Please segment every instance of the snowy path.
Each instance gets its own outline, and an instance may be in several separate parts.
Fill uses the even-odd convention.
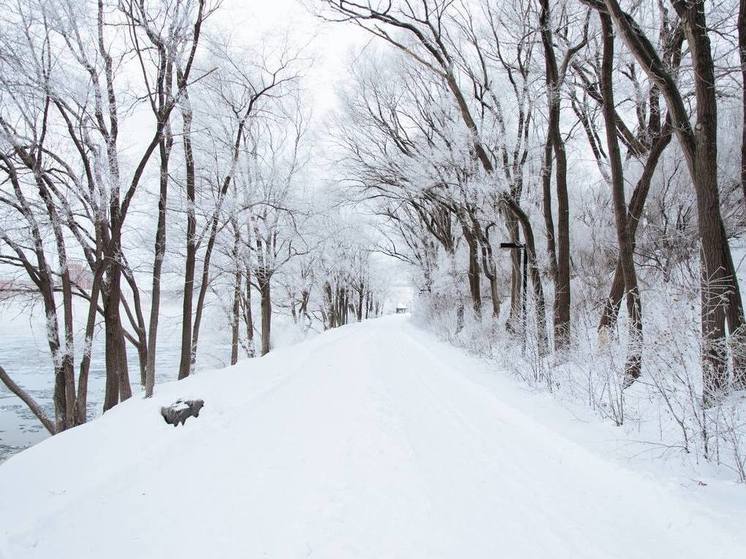
[[[438,343],[400,317],[391,317],[337,330],[265,358],[162,387],[154,402],[131,401],[89,425],[52,439],[13,458],[0,468],[0,558],[9,559],[62,557],[153,558],[517,558],[746,558],[746,538],[738,520],[683,497],[665,485],[603,458],[567,438],[509,399],[470,380],[467,370],[475,361]],[[202,396],[207,403],[201,417],[176,430],[163,424],[156,408],[178,396]]]

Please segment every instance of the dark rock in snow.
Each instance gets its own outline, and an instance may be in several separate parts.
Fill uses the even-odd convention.
[[[165,421],[175,427],[180,423],[184,425],[187,418],[193,416],[198,417],[201,409],[204,405],[204,401],[200,399],[198,400],[179,400],[172,404],[161,408],[161,414]]]

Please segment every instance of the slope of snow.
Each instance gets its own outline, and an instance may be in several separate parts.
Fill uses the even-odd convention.
[[[603,456],[561,426],[569,421],[564,410],[532,412],[533,396],[521,392],[508,380],[483,383],[484,364],[414,328],[405,317],[395,316],[341,328],[260,359],[162,386],[152,401],[131,400],[87,425],[51,438],[0,465],[0,555],[1,559],[66,558],[266,557],[271,558],[554,558],[746,558],[746,533],[741,529],[746,506],[746,491],[742,487],[686,485],[627,467],[618,460]],[[163,423],[158,408],[181,397],[205,399],[201,416],[176,429]]]

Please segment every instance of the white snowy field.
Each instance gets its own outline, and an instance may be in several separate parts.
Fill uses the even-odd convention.
[[[88,424],[49,439],[13,457],[0,466],[0,558],[203,558],[207,557],[432,558],[743,558],[746,554],[746,491],[742,486],[709,479],[705,485],[684,469],[674,474],[639,468],[608,448],[627,445],[611,425],[581,424],[567,410],[539,395],[526,392],[508,378],[413,326],[406,316],[393,316],[332,330],[303,343],[231,367],[160,386],[153,400],[132,399]],[[202,414],[176,429],[163,423],[158,408],[180,397],[204,398]]]

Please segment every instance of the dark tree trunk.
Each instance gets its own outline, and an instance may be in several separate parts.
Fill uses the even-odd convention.
[[[141,385],[145,387],[146,381],[146,376],[148,352],[147,331],[138,287],[134,275],[125,262],[122,268],[122,273],[132,292],[132,297],[134,309],[134,314],[127,299],[121,299],[122,306],[129,321],[135,330],[136,340],[125,333],[125,337],[135,348],[138,353],[138,363],[140,370]]]
[[[500,298],[498,284],[497,272],[489,236],[489,230],[492,225],[489,225],[484,229],[478,219],[471,213],[471,221],[474,233],[478,241],[481,255],[482,271],[488,280],[490,287],[490,295],[492,306],[492,314],[493,318],[499,317],[500,311]]]
[[[325,323],[325,327],[329,328],[333,328],[337,326],[336,319],[336,314],[334,301],[333,290],[330,282],[326,281],[323,288],[324,292],[325,304],[327,311],[326,310],[327,317]]]
[[[184,374],[180,371],[179,377],[184,378],[193,372],[196,362],[201,324],[207,292],[209,287],[210,275],[210,261],[217,234],[218,224],[218,219],[216,215],[212,224],[203,262],[200,287],[197,298],[196,306],[192,331],[191,345],[190,366]]]
[[[746,0],[742,0],[738,12],[738,47],[741,63],[741,110],[742,114],[741,129],[741,189],[743,192],[743,202],[746,207]],[[746,388],[746,383],[743,387]]]
[[[104,403],[103,409],[106,411],[121,401],[125,400],[131,396],[131,390],[129,382],[126,349],[120,313],[121,287],[121,270],[118,262],[119,256],[119,250],[115,250],[109,257],[109,262],[104,300],[104,308],[106,380]]]
[[[713,61],[704,10],[704,2],[691,2],[680,9],[679,15],[685,23],[685,31],[690,48],[695,77],[695,91],[697,103],[697,125],[694,130],[695,148],[689,162],[697,192],[697,202],[702,251],[702,322],[705,339],[705,362],[704,373],[705,399],[711,403],[720,398],[723,393],[728,391],[727,360],[725,345],[725,323],[730,332],[741,334],[743,323],[743,307],[738,283],[726,234],[720,211],[717,160],[717,102]],[[736,366],[736,377],[744,380],[746,373],[745,368]]]
[[[86,422],[87,418],[87,405],[88,383],[92,351],[93,339],[98,309],[98,302],[102,280],[103,262],[98,262],[94,270],[94,275],[90,294],[90,298],[83,345],[83,356],[80,363],[78,382],[75,415],[75,421],[76,425],[80,425]]]
[[[553,166],[553,147],[551,135],[548,135],[545,143],[542,170],[541,174],[542,182],[542,207],[546,232],[547,252],[549,260],[550,270],[550,274],[553,282],[557,281],[558,274],[557,267],[557,258],[555,242],[555,229],[552,206],[552,200],[551,181]]]
[[[146,390],[146,397],[150,397],[155,383],[155,366],[157,347],[157,336],[160,311],[161,289],[161,276],[166,247],[166,233],[167,203],[169,179],[169,160],[173,143],[173,138],[169,124],[164,127],[164,133],[159,143],[160,166],[159,171],[159,188],[158,215],[155,240],[151,300],[147,345],[147,362],[145,370],[145,376],[143,384]]]
[[[642,360],[642,346],[643,336],[641,304],[633,255],[633,243],[628,226],[622,159],[617,136],[616,116],[613,87],[614,45],[614,31],[610,17],[604,13],[600,13],[603,38],[603,49],[600,85],[603,99],[603,109],[612,185],[612,193],[619,251],[619,255],[626,294],[629,326],[629,336],[624,385],[629,386],[640,376]]]
[[[180,358],[178,377],[180,379],[184,378],[190,374],[194,349],[192,344],[193,316],[193,301],[197,246],[196,241],[196,219],[194,206],[196,201],[195,184],[195,165],[193,155],[191,135],[192,112],[188,96],[185,95],[182,108],[183,130],[183,141],[186,175],[187,213],[186,249],[182,310],[182,324]],[[152,386],[149,391],[152,393]]]
[[[240,233],[236,220],[232,220],[234,232],[233,261],[235,266],[234,273],[234,284],[233,301],[231,315],[231,365],[235,365],[238,360],[238,352],[240,331],[239,330],[240,322],[239,318],[240,314],[241,295],[242,289],[242,271],[239,257]]]
[[[540,25],[545,57],[547,94],[549,107],[549,120],[547,133],[552,146],[556,162],[555,171],[558,213],[557,220],[557,268],[555,281],[554,328],[555,349],[560,350],[568,346],[570,338],[570,309],[571,305],[570,272],[569,203],[567,185],[567,165],[565,145],[560,128],[561,97],[560,92],[561,81],[555,56],[549,11],[549,0],[541,0]]]
[[[251,269],[248,260],[245,263],[245,287],[243,305],[243,315],[247,336],[247,346],[246,348],[247,356],[251,358],[255,357],[254,332],[254,328],[251,291]]]
[[[362,282],[360,282],[359,285],[357,311],[357,322],[361,322],[363,318],[363,307],[365,292],[365,284]]]
[[[501,303],[499,291],[498,278],[491,246],[487,237],[484,237],[480,242],[481,246],[482,262],[483,271],[489,282],[490,286],[490,295],[492,306],[492,315],[495,319],[499,317],[500,313]]]
[[[481,297],[480,272],[478,250],[478,245],[476,237],[466,224],[462,224],[463,234],[468,246],[468,258],[469,262],[468,271],[468,280],[474,313],[477,318],[481,317]]]
[[[257,277],[260,294],[261,308],[261,325],[262,329],[261,336],[261,356],[265,355],[270,352],[271,346],[271,315],[272,311],[271,300],[271,277],[263,270],[257,270],[256,277]]]
[[[673,5],[682,22],[690,50],[695,84],[697,124],[693,130],[683,99],[674,80],[640,28],[628,14],[623,11],[616,0],[605,0],[606,7],[630,50],[666,98],[672,116],[674,128],[685,156],[697,198],[698,222],[701,246],[701,310],[704,401],[707,406],[717,402],[728,389],[726,335],[726,320],[729,332],[741,335],[743,322],[743,307],[738,283],[721,215],[717,175],[717,101],[715,87],[714,67],[703,2],[674,1]],[[742,367],[736,366],[736,377],[746,375]]]
[[[310,326],[311,319],[308,311],[308,305],[310,301],[310,291],[307,289],[303,289],[301,292],[301,300],[299,308],[299,314],[304,322],[304,331]],[[367,317],[367,310],[366,312],[366,319]]]
[[[746,209],[746,0],[740,0],[738,23],[738,35],[742,80],[742,134],[741,157],[741,182],[744,199],[744,205]],[[736,360],[734,364],[734,389],[739,390],[746,390],[746,366],[743,362],[746,357],[746,342],[743,326],[734,328],[742,317],[738,315],[738,311],[731,303],[729,310],[731,315],[729,319],[731,334],[736,336],[735,350]]]

